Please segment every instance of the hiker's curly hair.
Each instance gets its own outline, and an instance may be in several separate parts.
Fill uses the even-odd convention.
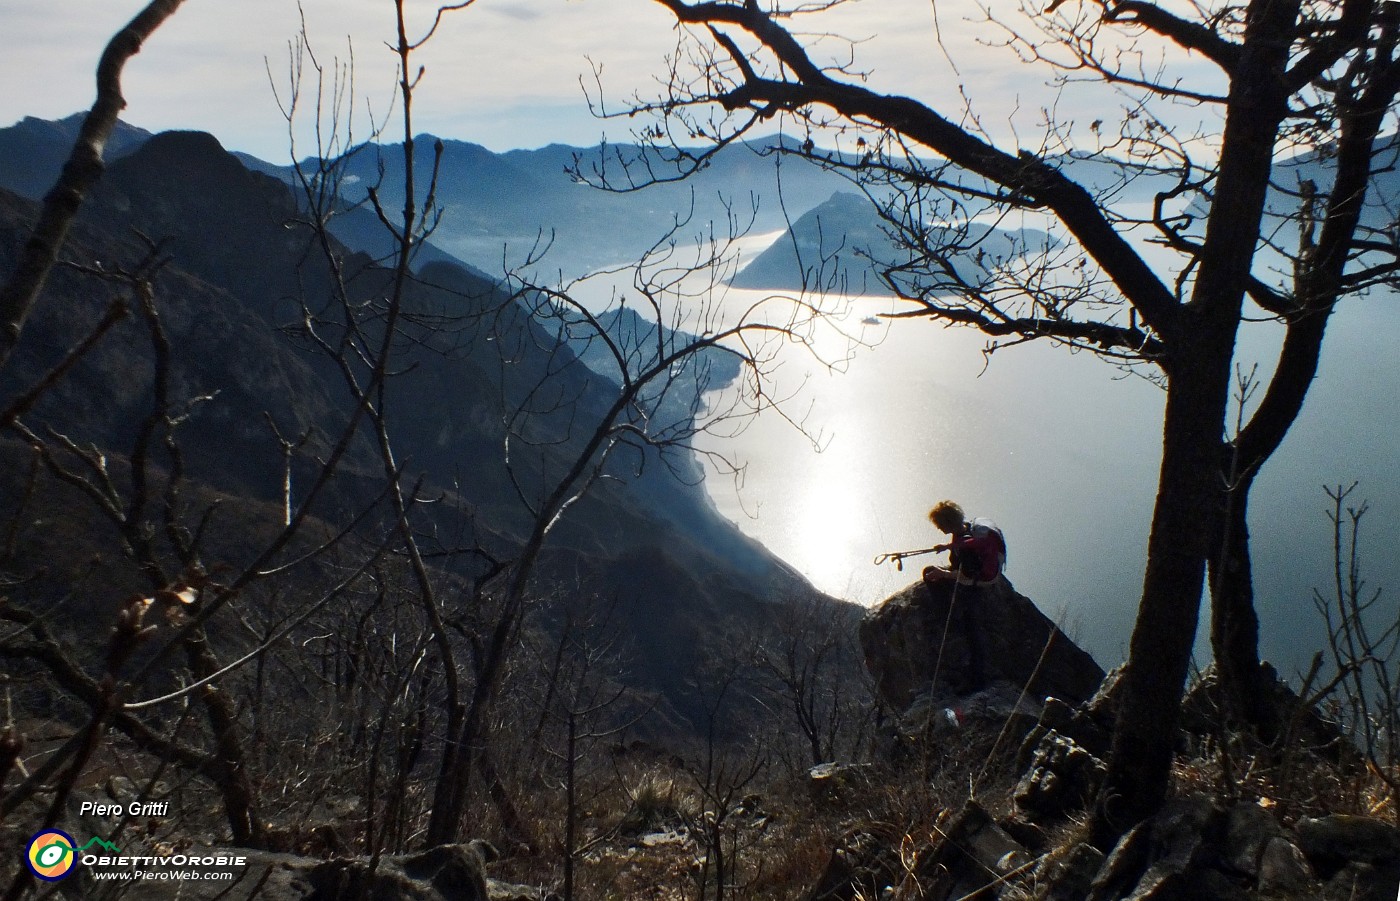
[[[950,534],[956,533],[966,521],[964,512],[960,505],[950,500],[942,500],[931,509],[927,518],[940,530]]]

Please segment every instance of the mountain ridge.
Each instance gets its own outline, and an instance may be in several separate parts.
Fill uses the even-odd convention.
[[[185,398],[204,397],[181,427],[190,477],[239,496],[275,504],[282,494],[281,455],[268,423],[284,435],[308,434],[312,439],[294,461],[291,484],[304,483],[347,407],[335,366],[280,333],[331,287],[323,267],[302,264],[307,236],[294,224],[299,211],[282,183],[244,168],[209,135],[177,133],[153,137],[139,150],[113,163],[79,216],[68,258],[93,261],[111,271],[130,266],[145,250],[129,237],[134,227],[162,244],[171,262],[157,279],[157,295],[176,356],[171,375]],[[616,469],[562,519],[544,559],[543,583],[579,582],[614,593],[636,631],[652,630],[651,620],[675,622],[667,634],[707,633],[706,622],[763,620],[765,602],[781,597],[817,596],[811,585],[714,512],[701,487],[677,482],[655,460],[637,474]],[[612,387],[571,360],[573,353],[508,305],[497,331],[423,332],[422,347],[391,388],[402,457],[441,496],[439,528],[447,533],[471,530],[494,554],[510,556],[527,522],[500,462],[499,407],[551,371],[568,373],[563,394],[575,399],[581,417],[601,408]],[[41,433],[53,429],[119,457],[145,413],[152,377],[138,323],[127,321],[36,406],[29,425]],[[62,267],[37,307],[3,386],[8,395],[23,388],[23,374],[43,373],[101,313],[101,303],[73,268]],[[408,302],[413,315],[432,321],[504,302],[493,283],[447,263],[435,263],[438,285],[415,282]],[[363,435],[351,445],[330,512],[360,505],[379,462]],[[649,680],[667,672],[666,690],[678,693],[687,662],[697,663],[702,642],[683,647],[643,647],[633,666]],[[8,269],[34,211],[33,203],[0,194],[0,268]],[[535,467],[551,467],[577,443],[565,430],[532,451]],[[521,354],[508,370],[476,357],[491,350],[491,339],[512,334]],[[366,274],[370,293],[385,278],[368,255],[337,248],[343,267]],[[685,703],[673,695],[667,705],[678,710]],[[561,426],[541,420],[545,435]]]

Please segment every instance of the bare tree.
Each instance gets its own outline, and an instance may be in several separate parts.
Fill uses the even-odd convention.
[[[580,335],[604,347],[621,374],[614,392],[591,410],[569,394],[569,378],[584,366],[572,353],[562,352],[506,413],[505,456],[530,523],[523,545],[501,577],[497,620],[484,636],[474,662],[474,687],[460,727],[458,747],[480,751],[481,727],[530,599],[530,582],[545,544],[566,513],[602,480],[640,476],[648,466],[685,466],[697,435],[727,420],[749,414],[774,402],[767,389],[767,368],[773,364],[777,341],[807,343],[823,316],[820,310],[799,302],[774,318],[765,305],[741,311],[736,321],[716,324],[694,334],[671,328],[671,316],[694,317],[702,323],[716,312],[703,302],[698,314],[677,298],[695,289],[688,281],[698,275],[705,296],[716,289],[715,265],[732,258],[730,236],[699,247],[694,256],[678,258],[670,235],[629,269],[645,317],[654,326],[651,341],[636,343],[613,335],[598,313],[563,289],[519,283],[509,302],[524,305],[531,317],[559,335]],[[743,385],[732,403],[699,408],[707,351],[740,360],[744,368]],[[458,778],[443,782],[459,791],[466,779],[466,758],[458,761]],[[678,411],[673,397],[685,392]],[[458,805],[443,801],[449,811]]]
[[[1326,488],[1331,504],[1328,514],[1332,527],[1334,571],[1329,591],[1314,590],[1314,604],[1326,624],[1332,674],[1312,703],[1333,694],[1341,726],[1364,756],[1368,771],[1384,785],[1387,797],[1379,806],[1392,806],[1400,786],[1400,686],[1395,669],[1400,649],[1400,621],[1377,607],[1384,589],[1368,587],[1362,575],[1361,524],[1369,508],[1368,502],[1349,503],[1357,484]],[[1314,676],[1319,670],[1320,658],[1314,665]]]
[[[775,693],[805,752],[806,766],[858,759],[868,735],[876,706],[855,638],[854,618],[840,608],[815,600],[796,600],[784,606],[785,623],[781,633],[758,649],[758,665],[776,684]]]
[[[721,293],[745,222],[736,214],[728,223],[693,228],[683,215],[636,261],[607,274],[625,285],[602,303],[580,301],[577,283],[542,284],[509,270],[497,285],[481,286],[453,271],[417,269],[412,264],[442,214],[435,193],[440,144],[421,171],[413,134],[413,55],[459,5],[442,7],[421,37],[411,38],[402,2],[397,2],[398,112],[402,121],[402,171],[350,198],[341,174],[352,153],[372,153],[382,131],[374,125],[370,147],[356,145],[349,135],[350,69],[322,65],[304,42],[293,52],[293,82],[282,103],[292,130],[303,100],[314,101],[319,145],[310,167],[298,166],[298,180],[314,242],[330,273],[328,297],[303,299],[297,334],[331,363],[347,393],[348,404],[377,449],[386,501],[385,521],[395,534],[392,551],[408,565],[441,686],[442,722],[434,727],[437,761],[425,838],[429,846],[454,841],[470,803],[474,774],[481,775],[503,818],[516,819],[492,761],[488,724],[537,590],[538,562],[559,525],[601,484],[648,476],[655,467],[695,479],[694,438],[710,428],[776,404],[767,382],[780,343],[811,346],[826,314],[805,300],[773,297],[739,310],[725,310]],[[494,371],[499,459],[478,464],[499,467],[513,490],[514,509],[482,523],[462,492],[431,481],[435,474],[424,469],[410,490],[404,447],[426,456],[424,442],[406,436],[411,426],[395,415],[409,392],[460,392],[462,375]],[[379,266],[355,261],[330,236],[329,222],[349,204],[366,204],[391,236],[394,250]],[[430,549],[453,518],[488,533],[518,533],[519,539],[489,552],[479,539]],[[732,368],[739,377],[727,400],[701,397],[720,382],[715,371]],[[390,213],[382,197],[402,194],[402,213]],[[581,358],[596,357],[599,376]]]
[[[308,249],[287,281],[302,289],[284,330],[337,401],[322,420],[290,422],[271,400],[251,418],[269,453],[271,494],[242,520],[219,516],[243,499],[221,498],[189,471],[185,442],[191,409],[220,406],[220,385],[203,383],[168,329],[163,274],[184,278],[159,240],[136,265],[64,266],[118,295],[42,374],[3,407],[0,427],[34,449],[31,494],[61,486],[78,496],[140,583],[117,607],[114,634],[100,653],[57,640],[49,617],[9,604],[0,609],[0,655],[25,667],[77,722],[68,741],[32,773],[6,736],[0,817],[40,800],[52,824],[97,751],[118,744],[217,791],[233,841],[250,846],[306,847],[311,811],[328,800],[355,802],[358,835],[324,837],[321,849],[364,848],[372,863],[411,844],[452,842],[483,793],[507,822],[513,805],[490,736],[527,615],[543,595],[540,560],[560,529],[600,486],[661,472],[697,477],[692,441],[705,430],[776,404],[767,380],[780,342],[810,346],[825,314],[799,297],[726,310],[722,295],[742,217],[704,233],[681,217],[643,258],[615,273],[628,287],[601,304],[583,302],[570,284],[542,285],[508,275],[497,285],[460,288],[451,273],[414,268],[439,216],[434,174],[414,167],[412,56],[460,4],[439,7],[419,38],[412,38],[402,0],[396,0],[397,105],[404,138],[403,209],[390,210],[375,185],[361,198],[348,198],[339,177],[351,140],[349,68],[323,67],[304,41],[292,54],[315,98],[320,141],[314,162],[297,170],[299,215],[280,194],[274,207],[303,224]],[[465,389],[461,382],[495,368],[498,455],[478,462],[507,476],[513,509],[482,517],[449,469],[430,466],[421,423],[404,414],[406,397],[427,378],[440,399]],[[94,350],[119,339],[152,374],[131,441],[87,444],[50,427],[35,410]],[[393,253],[378,261],[350,252],[329,234],[333,218],[359,201],[392,237]],[[295,74],[284,108],[291,128],[306,99]],[[44,278],[27,286],[12,325],[16,337]],[[579,357],[588,348],[612,364],[601,377]],[[575,727],[592,707],[580,694],[566,710]],[[26,527],[17,511],[5,540],[13,549]],[[726,399],[701,396],[738,373]],[[45,238],[43,253],[58,259],[63,236]],[[642,326],[618,330],[624,304]],[[63,199],[75,210],[83,192],[62,189]],[[31,884],[23,875],[10,884],[18,898]]]
[[[119,654],[110,654],[105,675],[99,679],[88,675],[81,663],[55,645],[44,646],[46,631],[43,620],[21,609],[6,610],[7,617],[22,627],[5,646],[5,656],[34,659],[49,667],[63,686],[88,702],[93,708],[85,730],[89,737],[69,776],[75,779],[113,721],[139,734],[149,728],[137,720],[116,718],[125,711],[129,692],[143,681],[120,672],[137,644],[153,638],[156,627],[141,624],[148,606],[194,605],[211,582],[200,560],[203,528],[190,528],[184,494],[183,459],[175,433],[180,418],[171,389],[170,348],[156,303],[152,280],[162,261],[158,248],[153,248],[147,259],[132,272],[88,273],[120,282],[129,290],[147,329],[154,369],[152,405],[126,457],[129,464],[125,480],[115,473],[97,447],[83,448],[63,434],[36,435],[14,409],[5,419],[7,426],[30,444],[52,478],[75,488],[115,530],[121,550],[145,579],[148,594],[127,601],[116,630],[131,646]],[[222,786],[231,828],[238,841],[255,845],[261,838],[254,793],[242,764],[243,747],[233,706],[225,694],[212,689],[201,694],[218,752],[206,755],[187,749],[183,758],[202,757],[204,771]],[[163,651],[181,650],[195,678],[202,681],[220,668],[200,621],[186,619],[187,626],[170,637]],[[6,800],[11,809],[36,786],[20,786]],[[152,670],[150,660],[138,672]]]
[[[525,687],[527,713],[535,718],[528,751],[545,759],[537,774],[551,783],[557,783],[563,795],[562,876],[562,898],[569,901],[576,897],[578,861],[588,847],[610,836],[587,836],[583,830],[583,813],[604,791],[596,786],[597,750],[605,739],[615,739],[644,717],[648,710],[617,680],[622,663],[612,608],[571,597],[557,610],[543,610],[539,619],[556,621],[535,624],[541,635],[525,641],[536,675],[532,687]],[[558,802],[551,798],[550,810],[558,810]]]
[[[35,465],[23,503],[13,513],[5,563],[16,558],[20,536],[45,528],[46,519],[34,512],[61,508],[108,543],[91,612],[103,611],[121,596],[105,655],[56,636],[55,625],[67,627],[76,614],[70,603],[44,604],[41,614],[8,598],[1,611],[0,656],[15,663],[16,672],[39,673],[40,690],[59,700],[51,714],[76,721],[68,741],[49,755],[43,765],[6,789],[0,804],[0,819],[48,795],[46,823],[53,824],[99,749],[113,747],[112,733],[140,753],[204,782],[217,793],[233,841],[257,848],[267,839],[258,768],[253,758],[233,673],[266,653],[333,600],[377,558],[383,546],[358,559],[344,582],[325,586],[325,593],[278,617],[237,660],[225,664],[220,655],[248,643],[228,639],[229,625],[266,607],[265,588],[308,561],[321,557],[345,539],[346,532],[309,525],[308,510],[337,467],[338,455],[332,454],[306,492],[304,504],[275,524],[267,522],[238,534],[239,552],[229,554],[228,534],[251,520],[219,516],[222,497],[189,478],[182,432],[193,410],[210,402],[210,395],[198,393],[165,322],[172,309],[158,295],[159,274],[170,262],[160,245],[151,244],[137,264],[128,268],[115,259],[100,267],[65,265],[89,285],[115,285],[117,298],[89,336],[64,353],[58,365],[17,398],[0,417],[4,429],[32,449]],[[109,436],[102,446],[78,441],[31,413],[46,391],[55,390],[96,340],[112,329],[110,310],[135,309],[137,322],[106,341],[127,343],[140,361],[126,373],[148,408],[123,446]],[[43,599],[43,572],[30,572],[7,587],[35,586]],[[30,882],[27,870],[11,883],[9,898],[22,896]],[[181,710],[171,731],[162,711]],[[314,588],[315,579],[298,583],[302,590]]]
[[[719,649],[691,676],[701,711],[701,745],[685,768],[701,801],[690,828],[697,837],[704,856],[696,877],[696,901],[721,901],[742,894],[743,854],[757,838],[751,820],[757,815],[760,831],[768,825],[760,813],[752,808],[757,798],[750,797],[753,786],[771,767],[771,750],[765,737],[756,730],[747,743],[736,744],[724,734],[728,711],[746,700],[743,696],[755,690],[747,677],[746,658],[753,652],[742,635],[733,635],[727,648]]]
[[[1396,53],[1400,7],[1376,0],[1192,5],[1184,10],[1133,0],[1026,5],[1016,26],[989,19],[986,27],[1027,58],[1058,69],[1065,92],[1087,78],[1129,98],[1117,130],[1097,120],[1084,132],[1049,116],[1039,146],[1009,145],[984,130],[976,108],[879,92],[864,85],[850,54],[832,64],[818,17],[833,3],[762,7],[751,3],[660,0],[683,28],[663,97],[636,99],[625,112],[656,114],[644,136],[682,175],[755,128],[776,118],[801,133],[796,152],[848,173],[871,194],[908,257],[885,265],[886,282],[910,306],[898,316],[931,317],[979,328],[996,348],[1039,338],[1092,351],[1119,363],[1152,367],[1164,382],[1163,456],[1142,598],[1131,647],[1111,765],[1095,820],[1095,841],[1104,846],[1157,807],[1166,792],[1176,716],[1196,629],[1207,564],[1215,571],[1215,644],[1221,668],[1245,716],[1258,701],[1257,628],[1250,585],[1246,518],[1249,487],[1296,417],[1314,376],[1329,317],[1341,299],[1394,279],[1400,268],[1393,210],[1368,197],[1374,176],[1394,166],[1397,148],[1377,139],[1393,123],[1400,68]],[[1226,436],[1237,337],[1244,322],[1262,316],[1283,324],[1283,349],[1252,416],[1233,439]],[[979,221],[1001,221],[1012,213],[1043,216],[1053,241],[998,250]],[[1167,126],[1181,103],[1203,110],[1196,135]],[[1214,65],[1210,86],[1172,72],[1189,57]],[[1145,217],[1121,201],[1135,181],[1148,190],[1152,211]],[[1147,260],[1144,239],[1175,254],[1168,272]],[[819,150],[814,142],[833,135],[845,152]],[[1160,69],[1141,62],[1156,53]]]

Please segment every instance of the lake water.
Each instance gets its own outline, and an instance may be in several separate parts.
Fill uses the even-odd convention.
[[[841,373],[825,372],[797,348],[785,353],[780,387],[804,386],[785,408],[823,436],[824,450],[778,416],[763,415],[738,437],[706,440],[703,447],[730,455],[747,466],[739,491],[730,479],[710,478],[709,493],[724,513],[829,594],[870,605],[916,578],[927,557],[911,561],[903,572],[871,562],[879,552],[932,546],[945,538],[924,518],[931,505],[945,496],[1002,525],[1009,543],[1008,578],[1108,667],[1124,657],[1139,599],[1158,467],[1163,392],[1145,379],[1123,373],[1091,355],[1036,344],[1002,350],[985,365],[980,334],[918,319],[860,327],[862,317],[889,309],[889,299],[856,300],[846,325],[879,345],[859,351]],[[1333,319],[1319,380],[1285,445],[1260,474],[1251,497],[1251,524],[1264,653],[1287,674],[1304,666],[1322,638],[1311,590],[1331,584],[1331,534],[1323,485],[1360,480],[1354,499],[1370,498],[1362,551],[1369,585],[1389,591],[1382,603],[1393,617],[1400,578],[1396,528],[1400,520],[1400,453],[1394,407],[1400,396],[1400,369],[1392,349],[1400,315],[1392,298],[1361,299]],[[1268,326],[1246,342],[1240,357],[1270,360],[1277,337]],[[761,295],[733,291],[725,306],[737,307]],[[1204,608],[1198,662],[1207,662]]]
[[[928,558],[912,559],[902,572],[872,563],[880,552],[933,546],[945,538],[926,521],[927,510],[942,497],[956,499],[970,515],[990,517],[1004,529],[1009,545],[1007,577],[1107,667],[1125,657],[1140,595],[1159,461],[1163,393],[1157,386],[1090,355],[1038,343],[1004,349],[985,360],[981,334],[924,320],[861,322],[891,309],[890,298],[823,300],[845,311],[838,325],[868,344],[836,372],[823,368],[801,347],[784,347],[773,383],[787,416],[804,422],[807,434],[769,411],[736,436],[702,436],[700,447],[743,464],[743,483],[712,474],[706,487],[719,510],[828,594],[870,606],[914,580]],[[1324,639],[1312,592],[1332,583],[1332,537],[1324,486],[1360,481],[1353,500],[1370,499],[1361,548],[1367,587],[1385,589],[1379,612],[1395,619],[1400,591],[1400,432],[1394,410],[1400,399],[1400,363],[1393,348],[1400,329],[1400,297],[1384,294],[1345,303],[1330,325],[1320,375],[1290,436],[1257,478],[1250,501],[1256,592],[1262,620],[1262,652],[1287,675],[1304,666]],[[1247,326],[1237,360],[1269,372],[1282,331],[1270,323]],[[626,274],[592,278],[575,293],[597,307],[635,289]],[[765,292],[730,290],[710,302],[731,316],[768,296]],[[748,235],[735,249],[750,259],[779,235]],[[826,359],[844,357],[846,344],[830,333],[816,342]],[[1203,606],[1197,662],[1208,663],[1208,612]],[[676,326],[694,331],[696,320],[677,317]]]

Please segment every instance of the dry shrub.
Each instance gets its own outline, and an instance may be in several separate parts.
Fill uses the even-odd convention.
[[[661,828],[678,826],[694,819],[701,812],[701,805],[691,789],[671,775],[654,771],[644,773],[627,793],[631,803],[618,828],[625,834],[636,834]]]

